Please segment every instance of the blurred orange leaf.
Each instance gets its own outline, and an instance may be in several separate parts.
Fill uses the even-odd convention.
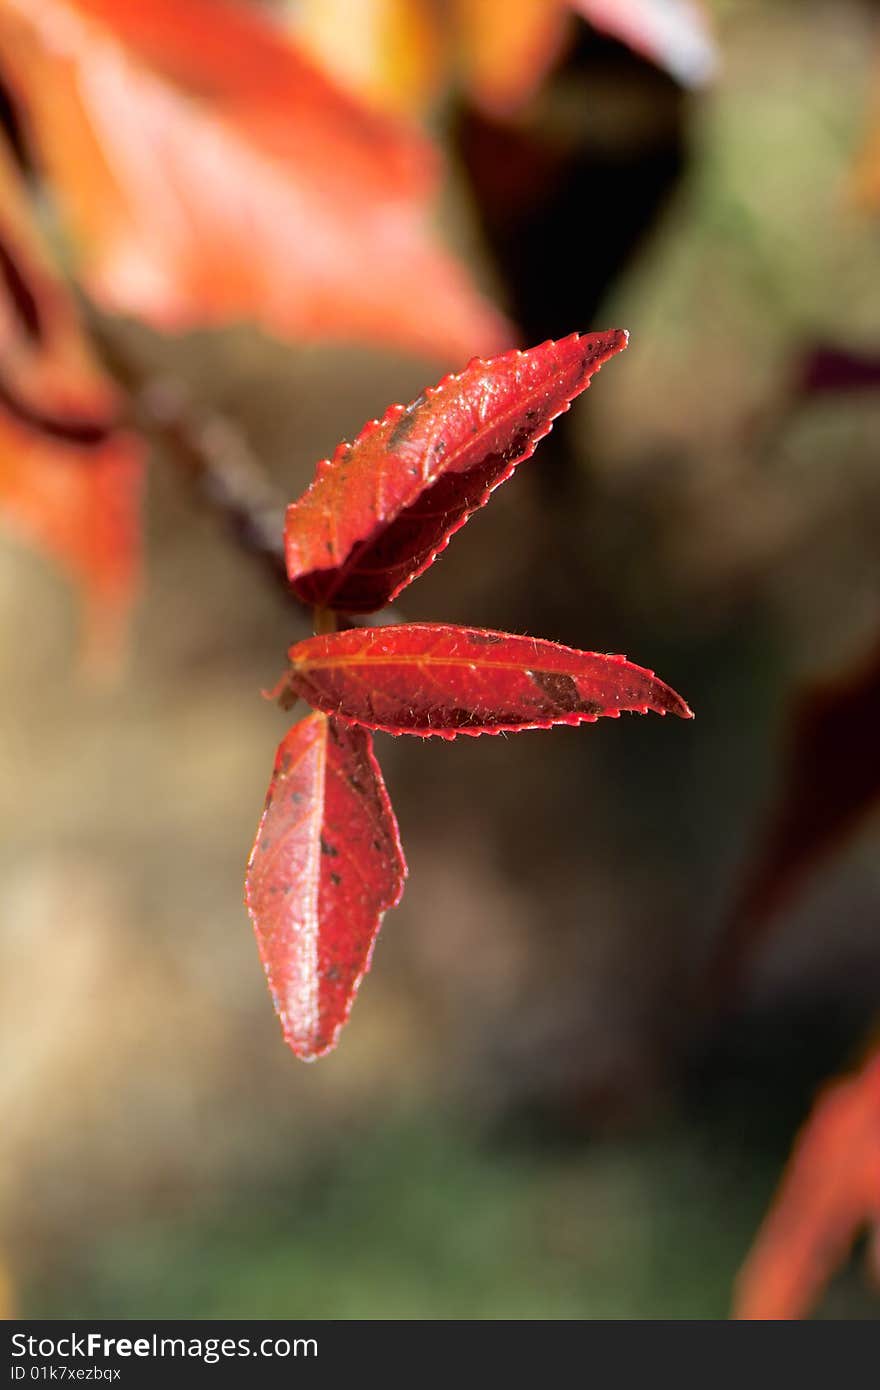
[[[138,443],[115,428],[117,403],[112,389],[94,364],[81,335],[72,301],[51,267],[15,169],[0,148],[0,268],[3,292],[0,296],[0,521],[7,530],[49,554],[81,587],[86,607],[85,656],[98,660],[112,658],[123,632],[140,566],[139,517],[142,465]]]
[[[773,1204],[738,1279],[733,1316],[742,1319],[795,1319],[808,1314],[831,1275],[844,1259],[859,1229],[868,1224],[876,1242],[880,1228],[880,1050],[873,1053],[860,1071],[835,1083],[821,1095],[798,1139]]]
[[[718,59],[705,12],[698,0],[454,0],[442,7],[425,0],[362,0],[354,7],[346,0],[294,0],[293,28],[324,68],[364,98],[391,112],[422,113],[442,83],[444,69],[454,70],[474,104],[492,117],[510,117],[534,95],[559,59],[573,31],[575,14],[646,56],[686,86],[697,86],[711,78]]]
[[[454,20],[460,70],[464,84],[477,105],[491,115],[502,116],[516,111],[539,87],[563,48],[569,27],[565,0],[507,0],[500,6],[496,0],[454,0]]]
[[[443,357],[493,349],[509,340],[509,329],[427,230],[427,211],[434,184],[434,151],[421,137],[367,108],[333,84],[277,26],[228,0],[0,0],[0,60],[13,83],[49,183],[73,232],[83,280],[100,303],[169,329],[252,318],[280,336],[374,340]]]
[[[441,82],[445,58],[445,42],[431,0],[361,0],[353,7],[349,0],[298,0],[293,9],[293,30],[309,53],[326,69],[371,105],[401,115],[417,115],[424,111]]]

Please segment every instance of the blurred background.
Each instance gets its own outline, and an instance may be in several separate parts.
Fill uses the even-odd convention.
[[[405,112],[435,139],[446,163],[437,226],[489,298],[511,315],[523,343],[586,328],[628,327],[632,344],[401,603],[405,616],[526,631],[590,650],[621,651],[669,681],[694,707],[695,723],[628,718],[575,729],[453,742],[376,738],[411,869],[403,905],[386,918],[372,965],[336,1054],[305,1067],[283,1047],[242,900],[243,872],[286,716],[260,698],[307,624],[157,451],[147,475],[147,579],[125,671],[109,689],[77,680],[72,595],[41,558],[5,540],[0,551],[0,825],[0,1258],[6,1310],[25,1317],[702,1318],[727,1316],[734,1282],[819,1086],[858,1060],[880,1013],[880,883],[876,820],[866,811],[777,907],[744,933],[736,906],[768,840],[768,815],[783,795],[793,702],[804,687],[855,666],[877,645],[879,628],[880,231],[867,194],[871,112],[880,85],[878,9],[864,0],[720,0],[707,6],[701,63],[672,69],[579,17],[539,83],[513,110],[488,109],[447,73]],[[460,364],[366,345],[288,343],[244,326],[168,336],[131,322],[125,331],[145,363],[182,381],[199,409],[230,422],[290,499],[342,436]],[[877,1317],[858,1246],[818,1303],[818,1316]],[[838,758],[876,764],[877,737]]]

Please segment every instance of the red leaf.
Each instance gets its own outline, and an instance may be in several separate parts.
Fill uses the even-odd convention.
[[[388,732],[445,737],[541,728],[596,720],[600,716],[618,717],[621,711],[672,713],[687,719],[693,716],[684,701],[650,672],[627,662],[622,656],[581,652],[543,640],[476,629],[426,623],[348,630],[304,640],[288,650],[292,668],[287,678],[288,691],[330,714]]]
[[[272,780],[246,874],[246,900],[275,1005],[288,1044],[303,1060],[313,1060],[334,1047],[369,961],[384,912],[400,902],[406,871],[395,819],[368,732],[313,714],[290,729],[278,748]]]
[[[522,352],[517,350],[487,362],[475,358],[461,373],[447,377],[407,406],[394,405],[380,421],[371,421],[353,443],[342,442],[331,459],[319,462],[315,480],[305,494],[288,508],[285,535],[288,574],[298,595],[306,602],[354,613],[372,612],[388,603],[431,564],[450,538],[533,451],[554,420],[589,383],[596,370],[627,345],[627,333],[619,330],[585,336],[578,334]]]
[[[861,1071],[836,1083],[821,1096],[797,1141],[778,1192],[738,1279],[734,1316],[743,1319],[796,1319],[808,1313],[829,1278],[845,1257],[860,1227],[880,1223],[880,1052],[873,1053]]]
[[[86,621],[83,655],[91,665],[112,663],[121,644],[140,565],[140,498],[143,466],[138,442],[113,427],[118,407],[113,390],[92,361],[68,291],[52,268],[19,178],[7,154],[0,148],[0,487],[0,522],[15,535],[44,551],[79,584],[85,601]]]
[[[713,971],[719,987],[734,982],[746,956],[808,875],[842,844],[880,799],[880,771],[875,758],[865,756],[865,749],[874,747],[880,712],[880,645],[862,666],[835,681],[818,683],[805,689],[794,703],[788,719],[791,731],[777,801],[759,838],[759,851],[744,883],[731,918],[718,943]]]
[[[511,339],[510,330],[470,284],[464,271],[431,239],[428,217],[435,159],[428,142],[343,93],[268,19],[226,0],[0,0],[0,57],[14,82],[39,158],[70,227],[87,288],[106,306],[173,329],[252,318],[280,336],[375,340],[453,360],[476,344],[490,352]]]

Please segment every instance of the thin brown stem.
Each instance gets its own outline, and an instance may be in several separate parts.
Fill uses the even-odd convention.
[[[125,404],[119,424],[135,430],[157,446],[199,496],[223,522],[237,544],[257,561],[286,597],[304,616],[311,606],[301,601],[287,579],[284,549],[285,501],[234,425],[223,416],[206,412],[193,401],[184,384],[172,376],[159,374],[143,364],[110,320],[106,320],[79,294],[92,341],[108,373],[120,388]],[[334,624],[317,630],[364,625],[364,619],[323,611],[321,623]],[[377,623],[396,623],[402,619],[389,607],[366,621]]]
[[[192,400],[184,384],[171,376],[158,375],[142,364],[118,331],[87,305],[86,313],[91,337],[105,367],[122,392],[125,402],[122,421],[154,443],[192,486],[202,502],[220,517],[238,545],[255,559],[298,609],[306,609],[288,583],[285,566],[283,536],[285,501],[233,425],[220,415],[207,413]]]

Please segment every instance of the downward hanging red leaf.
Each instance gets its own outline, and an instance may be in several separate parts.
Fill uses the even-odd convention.
[[[294,726],[280,743],[264,811],[247,868],[245,897],[275,1005],[288,1045],[303,1060],[314,1060],[334,1047],[369,961],[384,912],[399,902],[407,872],[395,819],[367,730],[345,726],[317,712]]]
[[[820,1097],[794,1149],[779,1190],[738,1279],[734,1316],[743,1319],[793,1319],[805,1316],[814,1305],[824,1285],[844,1259],[858,1231],[866,1224],[880,1233],[880,1051],[873,1052],[860,1072],[838,1081]]]
[[[291,669],[286,682],[288,694],[301,697],[327,713],[394,734],[436,735],[450,740],[458,734],[479,735],[593,721],[602,716],[618,717],[622,711],[672,713],[687,719],[693,717],[685,701],[649,671],[634,665],[621,656],[582,652],[544,640],[477,629],[426,623],[350,630],[314,637],[289,648]]]
[[[288,575],[298,595],[307,603],[353,613],[373,612],[388,603],[431,564],[452,536],[524,460],[601,366],[627,345],[627,333],[616,330],[588,335],[578,334],[525,351],[514,351],[488,361],[474,359],[461,373],[449,376],[405,407],[393,405],[380,421],[371,421],[353,443],[342,442],[331,459],[320,462],[311,488],[287,511],[285,538]]]

